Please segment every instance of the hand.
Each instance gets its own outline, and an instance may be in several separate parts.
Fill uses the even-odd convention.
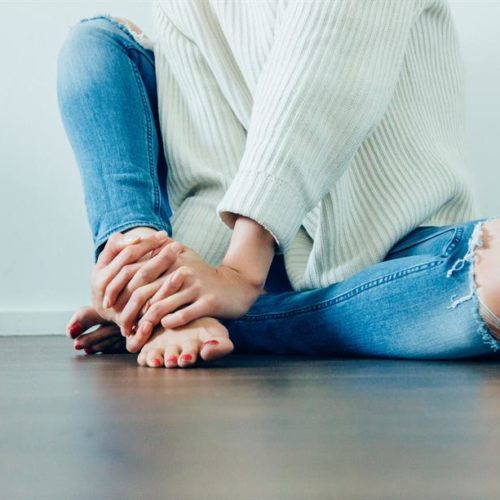
[[[258,297],[263,289],[260,283],[254,283],[237,270],[225,265],[211,267],[193,250],[184,245],[184,250],[179,254],[174,265],[168,274],[168,278],[153,296],[149,300],[150,306],[139,321],[136,331],[137,341],[141,342],[143,335],[149,335],[153,327],[161,321],[162,326],[166,328],[176,328],[202,317],[236,318],[240,317],[246,313]],[[133,304],[130,300],[123,310],[123,318],[135,317],[143,305],[139,300]],[[172,272],[173,267],[177,269]]]
[[[147,262],[139,264],[138,268],[136,263],[126,265],[111,279],[106,288],[103,301],[108,308],[118,309],[120,312],[117,320],[124,336],[131,336],[135,323],[150,304],[150,300],[153,296],[160,297],[159,291],[168,279],[167,271],[173,271],[180,265],[176,263],[178,255],[183,251],[183,245],[173,240],[169,240],[156,250],[156,255],[150,258]]]
[[[149,258],[148,254],[155,254],[163,243],[172,240],[165,231],[153,231],[153,234],[145,235],[126,236],[121,233],[115,233],[110,236],[91,273],[91,299],[93,307],[100,316],[109,321],[120,323],[119,313],[121,308],[126,302],[127,297],[123,297],[119,304],[113,308],[109,308],[108,298],[104,299],[106,289],[111,280],[119,273],[124,266],[135,263],[134,272],[142,266],[141,260]]]

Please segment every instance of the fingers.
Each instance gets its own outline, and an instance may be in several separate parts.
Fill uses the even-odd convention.
[[[125,336],[132,334],[132,327],[136,320],[141,309],[149,298],[160,288],[163,281],[159,280],[154,281],[154,282],[136,289],[131,295],[128,301],[120,314],[120,325],[122,334]]]
[[[150,302],[151,305],[173,294],[179,290],[184,283],[186,276],[180,268],[169,275],[164,281],[162,285],[158,291],[151,297]]]
[[[142,267],[134,276],[130,284],[130,288],[133,290],[144,284],[149,283],[168,271],[170,267],[174,264],[179,254],[183,249],[183,245],[176,241],[174,241],[164,246],[155,257],[153,257],[146,263]]]
[[[188,288],[188,290],[183,290],[153,304],[149,308],[142,318],[139,321],[136,335],[140,333],[141,327],[144,323],[149,322],[153,325],[159,324],[163,317],[183,306],[193,303],[196,299],[196,292]]]
[[[105,290],[103,301],[103,307],[106,308],[112,307],[116,302],[120,294],[137,272],[144,264],[140,263],[135,263],[123,266],[116,276],[110,281]]]
[[[167,298],[162,301],[156,303],[149,308],[148,313],[148,319],[141,318],[140,324],[133,335],[127,337],[127,350],[130,352],[138,352],[149,339],[154,329],[159,323],[162,317],[164,317],[167,312],[172,311],[186,304],[192,303],[195,299],[194,291],[186,290]]]
[[[196,319],[206,316],[213,316],[212,310],[213,312],[212,300],[206,296],[197,300],[186,307],[165,316],[161,320],[161,325],[166,328],[170,328],[170,329],[182,326]]]
[[[145,263],[126,264],[111,281],[106,288],[103,301],[103,307],[112,307],[118,299],[120,294],[126,287],[128,295],[140,287],[150,283],[166,272],[175,261],[178,255],[182,250],[182,246],[179,242],[173,241],[165,246],[159,247],[152,252],[157,254]]]
[[[133,237],[131,236],[127,236],[122,233],[113,233],[108,239],[106,243],[97,260],[96,265],[100,267],[104,267],[110,263],[120,252],[124,248],[128,245],[136,243],[142,240],[142,236],[137,236]]]
[[[133,236],[119,232],[117,233],[113,233],[108,239],[105,246],[99,255],[96,264],[100,267],[104,267],[110,263],[121,251],[129,245],[140,242],[143,238],[149,239],[150,237],[141,235]],[[154,237],[166,240],[173,240],[163,229],[154,234]]]
[[[100,296],[104,296],[106,288],[111,281],[125,265],[132,263],[136,263],[140,258],[148,252],[155,249],[169,238],[165,230],[155,234],[154,237],[144,237],[138,242],[127,246],[121,250],[118,254],[105,268],[100,269],[95,287]]]
[[[98,324],[107,323],[97,312],[92,306],[84,306],[77,310],[71,317],[66,326],[66,335],[74,339],[80,335],[86,330]]]

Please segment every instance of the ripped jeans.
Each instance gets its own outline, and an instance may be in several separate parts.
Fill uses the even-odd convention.
[[[458,224],[439,226],[421,226],[407,234],[390,249],[383,261],[368,267],[346,280],[323,288],[294,292],[287,277],[282,256],[275,256],[265,286],[269,293],[260,296],[246,315],[236,320],[220,320],[228,329],[237,351],[295,354],[424,359],[454,359],[497,355],[500,345],[479,313],[480,303],[473,278],[474,251],[481,243],[481,226],[488,217]],[[153,51],[124,25],[106,15],[83,19],[72,28],[59,53],[57,90],[61,116],[80,171],[89,223],[93,238],[96,260],[110,234],[138,226],[148,226],[172,233],[169,218],[171,214],[166,191],[167,169],[159,128]]]

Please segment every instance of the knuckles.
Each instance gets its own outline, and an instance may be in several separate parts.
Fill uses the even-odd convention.
[[[158,321],[162,313],[162,307],[161,303],[153,303],[155,304],[151,305],[148,311],[148,316],[149,317],[145,318],[154,323]]]
[[[192,282],[191,286],[192,290],[196,293],[197,293],[201,292],[202,288],[202,284],[201,280],[197,279],[196,279]]]
[[[117,245],[122,238],[122,234],[120,233],[114,233],[108,238],[106,246],[107,245],[113,246],[117,246]]]
[[[214,309],[216,307],[217,303],[217,299],[215,295],[213,294],[207,294],[204,299],[205,303],[210,309]]]
[[[177,270],[177,272],[181,274],[182,276],[187,277],[191,276],[193,273],[192,269],[190,267],[186,265],[181,265]]]
[[[176,318],[181,322],[187,322],[188,318],[189,319],[187,314],[184,309],[176,312]]]
[[[137,279],[141,282],[146,282],[149,280],[150,274],[149,270],[146,267],[146,270],[143,266],[143,268],[139,269],[136,274]]]
[[[135,253],[132,247],[127,247],[121,251],[122,258],[128,261],[129,260],[135,257]]]
[[[146,290],[145,289],[141,287],[133,291],[130,299],[133,303],[134,305],[138,306],[142,304],[147,298]]]

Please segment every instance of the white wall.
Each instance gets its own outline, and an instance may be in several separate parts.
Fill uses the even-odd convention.
[[[78,171],[60,121],[55,93],[56,55],[69,26],[81,18],[105,12],[134,20],[147,33],[151,32],[150,2],[110,1],[0,1],[0,18],[2,27],[0,95],[0,208],[2,231],[0,242],[0,334],[21,333],[63,333],[65,324],[74,310],[89,301],[89,275],[93,263],[90,232],[86,217]],[[500,2],[479,0],[462,1],[452,0],[451,5],[461,38],[468,79],[468,136],[470,165],[477,187],[482,215],[500,214],[500,144],[498,118],[500,110]]]
[[[103,13],[132,19],[147,33],[151,32],[151,2],[109,1],[0,1],[0,20],[2,27],[0,95],[0,216],[1,223],[0,252],[0,333],[63,333],[65,323],[76,308],[89,302],[89,274],[93,263],[90,231],[87,223],[79,174],[61,124],[56,97],[56,59],[59,48],[69,28],[81,18]]]

